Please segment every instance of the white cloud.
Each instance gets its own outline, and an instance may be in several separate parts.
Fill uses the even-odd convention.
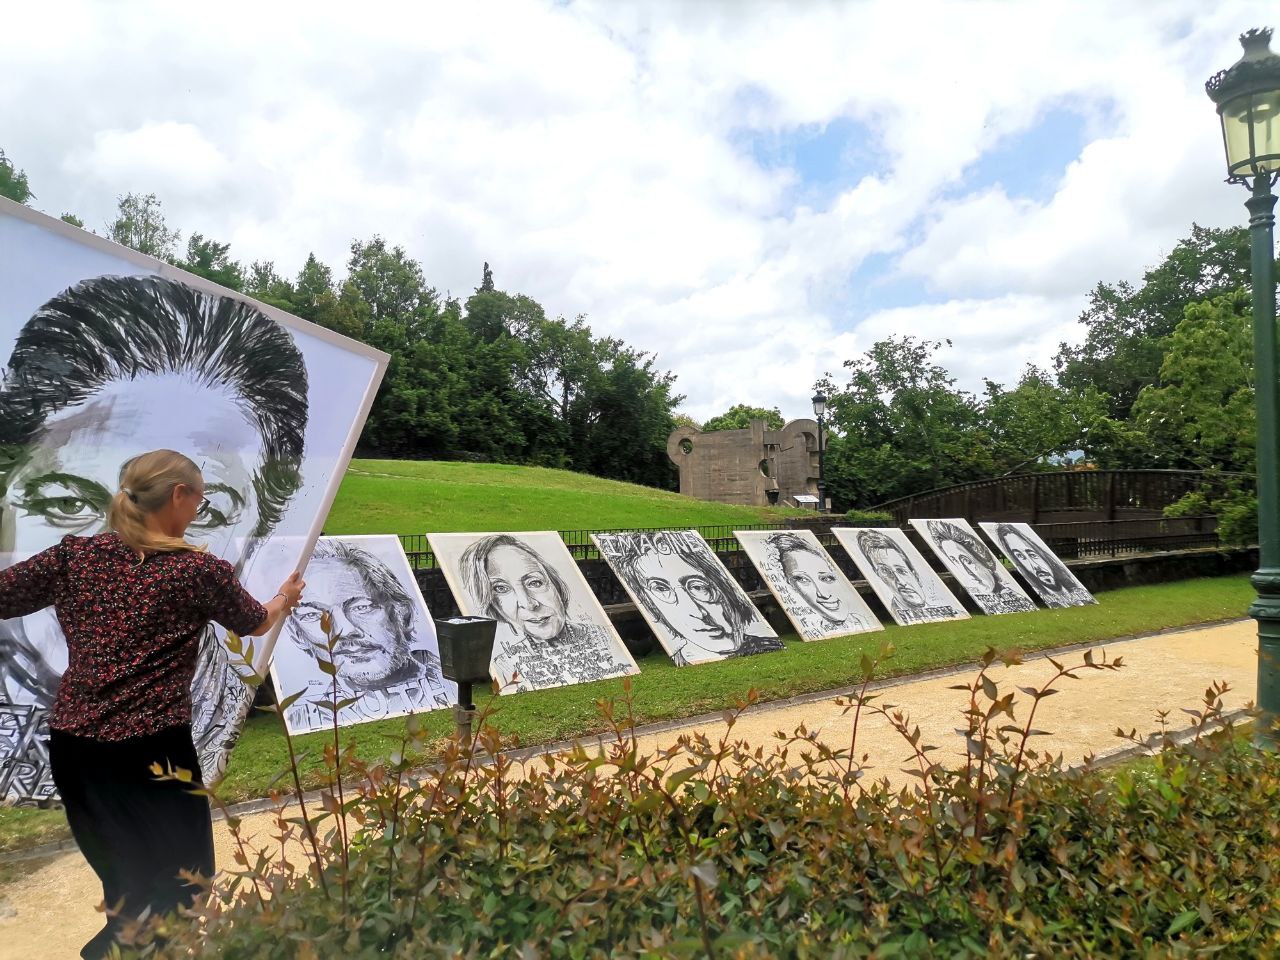
[[[804,416],[813,379],[890,332],[953,337],[958,347],[944,358],[965,384],[1016,377],[1025,361],[1045,362],[1062,338],[1072,338],[1087,290],[1100,279],[1136,278],[1186,233],[1191,222],[1240,223],[1242,195],[1223,186],[1214,115],[1201,83],[1236,58],[1235,33],[1266,21],[1272,7],[1250,0],[1148,4],[868,3],[863,4],[536,2],[453,4],[228,3],[215,15],[151,1],[104,5],[86,1],[22,6],[0,37],[0,144],[29,174],[40,208],[103,223],[124,191],[157,192],[173,225],[229,242],[242,260],[269,258],[292,273],[310,250],[340,269],[351,240],[378,232],[408,248],[437,288],[464,295],[478,283],[482,260],[492,262],[500,286],[534,295],[553,313],[586,313],[593,327],[659,353],[698,417],[747,401]],[[854,174],[825,208],[794,207],[797,171],[761,169],[738,145],[743,128],[779,133],[844,117],[870,130],[878,169]],[[1013,197],[990,184],[965,192],[963,176],[974,162],[1064,103],[1089,116],[1086,144],[1042,203]],[[866,314],[848,306],[851,276],[872,255],[887,274],[920,285],[920,304]]]

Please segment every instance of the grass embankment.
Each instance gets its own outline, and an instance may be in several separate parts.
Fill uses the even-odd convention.
[[[324,529],[327,534],[349,534],[590,529],[641,527],[686,527],[714,524],[752,524],[799,515],[812,515],[811,511],[712,503],[657,489],[561,470],[519,466],[426,461],[354,460],[344,479]]]
[[[754,688],[763,702],[857,683],[862,652],[873,653],[884,638],[895,644],[896,654],[885,666],[885,675],[902,675],[976,660],[987,647],[1031,651],[1085,642],[1098,642],[1241,616],[1253,594],[1247,577],[1233,576],[1123,589],[1101,594],[1099,606],[991,617],[903,628],[888,626],[884,632],[806,643],[788,635],[782,652],[677,669],[660,651],[639,661],[642,674],[632,678],[632,699],[637,723],[676,719],[729,707]],[[527,744],[552,742],[600,731],[603,726],[595,703],[622,695],[621,679],[502,697],[491,720],[495,727]],[[288,768],[288,755],[277,717],[268,713],[250,718],[219,792],[230,802],[264,796]],[[0,850],[30,846],[66,835],[61,812],[0,808]],[[405,727],[403,717],[344,729],[341,736],[364,758],[384,757],[398,744]],[[328,734],[313,734],[295,739],[306,784],[318,785],[322,776],[320,759]],[[430,760],[453,726],[450,711],[437,711],[422,718],[430,736],[422,761]],[[482,710],[492,697],[486,690],[476,695]]]

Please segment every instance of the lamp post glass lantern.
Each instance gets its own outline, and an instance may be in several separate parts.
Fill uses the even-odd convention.
[[[1271,29],[1252,29],[1239,38],[1245,54],[1235,65],[1212,76],[1205,89],[1219,110],[1229,182],[1249,185],[1252,194],[1245,204],[1250,214],[1251,260],[1257,418],[1257,472],[1259,567],[1251,579],[1258,595],[1248,611],[1258,621],[1259,639],[1257,686],[1257,741],[1274,750],[1277,746],[1276,723],[1280,716],[1280,475],[1280,437],[1276,436],[1280,418],[1280,385],[1278,375],[1274,267],[1274,210],[1277,199],[1272,189],[1280,172],[1280,58],[1269,49]]]
[[[818,422],[818,446],[819,466],[818,489],[818,512],[825,512],[826,508],[824,449],[824,421],[827,405],[827,397],[819,391],[812,398],[813,411]]]

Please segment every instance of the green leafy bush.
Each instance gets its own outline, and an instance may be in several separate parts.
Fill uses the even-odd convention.
[[[1228,737],[1200,737],[1221,719],[1222,685],[1210,689],[1195,716],[1197,740],[1131,772],[1069,771],[1036,748],[1035,710],[1063,679],[1122,666],[1088,654],[1041,685],[1003,693],[989,674],[1000,658],[989,652],[971,684],[959,731],[966,750],[960,768],[944,767],[911,719],[864,688],[846,702],[847,746],[836,747],[803,729],[783,737],[772,751],[747,749],[730,730],[720,741],[694,735],[656,756],[640,753],[623,705],[600,704],[614,732],[605,746],[515,763],[483,727],[475,753],[456,744],[438,767],[414,773],[403,762],[407,740],[387,762],[369,768],[330,746],[332,770],[358,777],[359,787],[330,791],[302,817],[278,816],[283,845],[305,850],[302,867],[243,846],[239,865],[192,918],[159,920],[131,933],[138,951],[151,956],[227,958],[404,957],[1143,957],[1273,955],[1280,947],[1280,904],[1274,878],[1280,867],[1280,759]],[[893,790],[861,765],[858,725],[874,714],[902,735],[915,788]],[[868,682],[877,664],[863,658]]]
[[[890,527],[897,526],[897,522],[891,514],[882,511],[851,509],[843,515],[847,525],[859,527]]]

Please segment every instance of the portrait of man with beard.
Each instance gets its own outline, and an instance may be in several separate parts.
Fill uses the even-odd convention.
[[[332,713],[317,702],[332,700],[335,678],[339,700],[356,700],[339,711],[340,726],[443,708],[456,701],[456,686],[443,677],[432,622],[398,539],[394,536],[321,537],[306,570],[308,590],[286,622],[286,634],[294,648],[306,654],[307,660],[288,662],[279,650],[273,669],[281,699],[300,689],[309,691],[285,711],[291,732],[299,733],[332,726]],[[333,679],[318,668],[318,661],[332,662],[335,672]]]

